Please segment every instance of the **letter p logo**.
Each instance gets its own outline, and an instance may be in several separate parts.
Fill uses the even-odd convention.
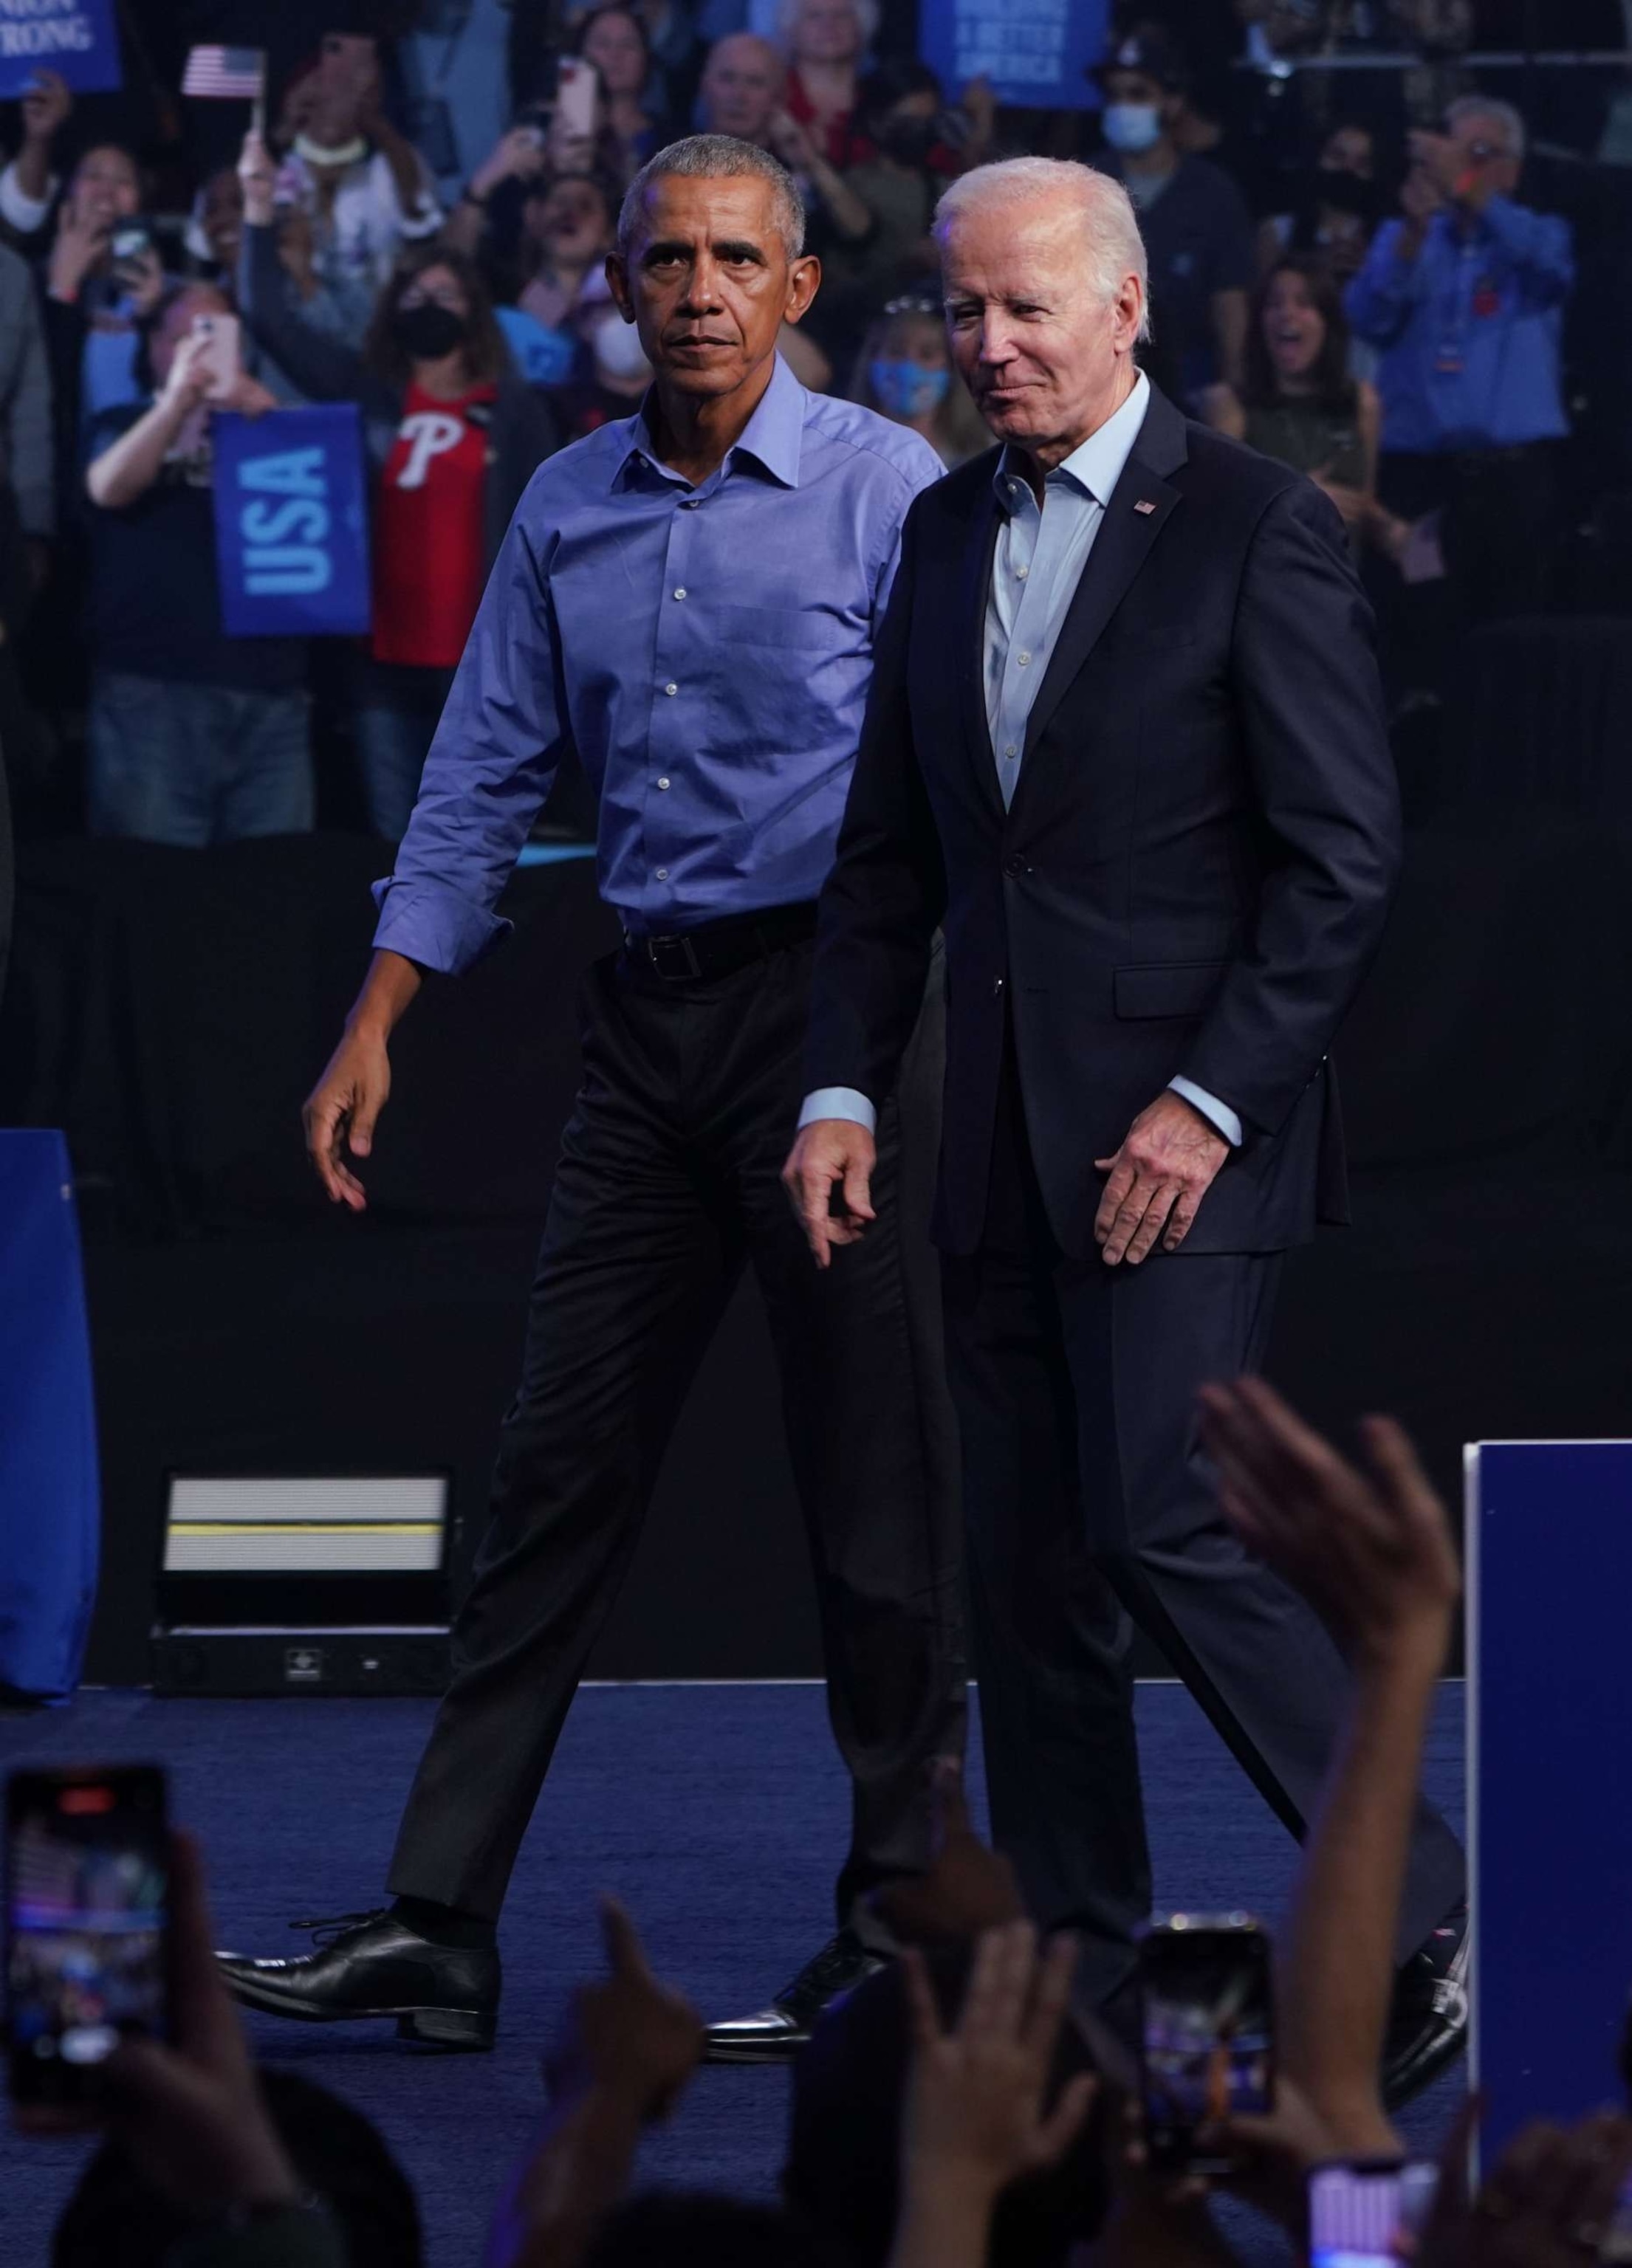
[[[430,460],[455,447],[465,431],[463,421],[443,412],[417,413],[403,419],[399,434],[410,444],[409,453],[395,483],[401,490],[416,490],[425,484]]]

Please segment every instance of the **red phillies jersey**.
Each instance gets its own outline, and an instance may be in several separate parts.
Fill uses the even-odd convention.
[[[484,491],[491,443],[488,410],[496,395],[491,384],[477,387],[455,400],[438,400],[410,382],[395,438],[383,468],[374,528],[373,655],[382,663],[452,667],[461,657],[482,593],[484,544]]]

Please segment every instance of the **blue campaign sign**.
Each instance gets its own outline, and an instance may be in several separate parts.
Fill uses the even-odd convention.
[[[77,92],[116,90],[122,84],[121,59],[112,0],[0,0],[0,99],[13,99],[29,91],[41,68],[56,72]]]
[[[1487,2164],[1520,2126],[1538,2117],[1569,2121],[1619,2096],[1618,2053],[1632,1984],[1632,1682],[1628,1674],[1628,1599],[1632,1597],[1632,1441],[1484,1442],[1466,1452],[1470,1863],[1474,1918],[1470,2079],[1489,2099],[1481,2146]]]
[[[1099,92],[1083,74],[1104,55],[1107,39],[1108,0],[920,0],[919,53],[939,75],[950,99],[976,77],[988,79],[1001,105],[1045,108],[1097,107]]]
[[[223,627],[232,636],[355,635],[368,630],[371,618],[366,477],[359,412],[354,402],[274,410],[254,421],[226,412],[214,418],[214,504]]]

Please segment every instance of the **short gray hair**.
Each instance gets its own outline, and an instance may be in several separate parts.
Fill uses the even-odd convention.
[[[1514,106],[1503,100],[1478,94],[1467,94],[1451,103],[1444,116],[1447,129],[1453,131],[1465,122],[1476,118],[1488,121],[1501,129],[1507,156],[1521,160],[1525,151],[1526,130],[1523,116]]]
[[[618,217],[617,241],[619,256],[625,258],[639,219],[643,195],[653,180],[671,176],[697,179],[761,178],[772,186],[775,224],[791,261],[801,256],[803,249],[806,215],[798,187],[787,168],[769,151],[738,137],[715,134],[697,134],[680,139],[657,152],[637,173],[623,201]]]
[[[1123,184],[1081,162],[1027,156],[978,166],[953,180],[939,198],[933,222],[934,238],[943,249],[951,226],[960,216],[978,208],[1020,209],[1058,197],[1068,197],[1078,208],[1083,228],[1087,279],[1098,297],[1111,301],[1127,274],[1137,275],[1144,301],[1138,339],[1150,336],[1148,258],[1133,204]]]

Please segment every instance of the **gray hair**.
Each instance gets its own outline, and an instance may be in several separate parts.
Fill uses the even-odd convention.
[[[681,139],[660,151],[638,171],[624,199],[618,216],[617,241],[619,255],[626,260],[646,191],[654,180],[674,176],[696,179],[761,178],[772,184],[775,225],[791,261],[802,254],[806,217],[802,200],[792,173],[777,158],[756,144],[731,136],[698,133]]]
[[[1444,126],[1452,132],[1464,122],[1473,119],[1486,120],[1501,129],[1506,156],[1521,160],[1525,151],[1526,132],[1524,117],[1513,105],[1503,100],[1478,94],[1467,94],[1454,100],[1444,113]]]
[[[1082,225],[1087,278],[1095,293],[1107,302],[1113,299],[1129,273],[1139,278],[1143,302],[1138,339],[1150,336],[1148,258],[1133,204],[1122,183],[1080,162],[1028,156],[978,166],[952,181],[938,200],[934,219],[934,235],[943,250],[952,225],[962,215],[979,207],[1014,210],[1055,198],[1067,198],[1075,205]]]

